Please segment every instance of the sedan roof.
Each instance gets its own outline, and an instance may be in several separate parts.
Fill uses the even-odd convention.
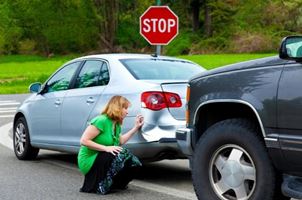
[[[120,59],[134,59],[132,58],[141,59],[145,58],[164,59],[177,60],[190,62],[190,61],[173,57],[165,56],[158,56],[147,54],[142,54],[124,53],[114,53],[110,54],[98,54],[85,56],[78,58],[74,59],[77,60],[93,58],[99,58],[108,60],[113,59],[119,60]]]

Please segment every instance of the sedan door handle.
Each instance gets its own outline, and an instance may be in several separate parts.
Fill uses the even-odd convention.
[[[57,106],[61,105],[61,100],[59,99],[58,98],[55,102],[56,107]]]
[[[93,97],[89,97],[86,101],[87,104],[91,104],[95,102],[95,101]]]

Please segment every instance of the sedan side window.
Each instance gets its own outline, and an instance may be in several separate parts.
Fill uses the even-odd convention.
[[[109,81],[109,72],[108,67],[106,63],[104,63],[101,70],[99,78],[98,82],[99,80],[99,85],[107,85]]]
[[[46,87],[47,91],[45,92],[52,92],[56,91],[67,90],[69,87],[70,82],[80,63],[81,62],[77,62],[67,65],[60,70],[53,76],[51,78],[47,83]]]
[[[105,85],[109,82],[103,81],[104,79],[109,79],[109,75],[106,63],[101,61],[86,61],[78,76],[76,80],[75,87],[76,88],[81,88],[97,86]],[[106,72],[107,70],[107,74]]]

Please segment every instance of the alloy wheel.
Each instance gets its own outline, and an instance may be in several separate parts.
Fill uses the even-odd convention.
[[[19,155],[23,154],[25,148],[26,140],[26,132],[25,127],[23,123],[19,123],[16,128],[15,131],[15,138],[14,136],[15,144],[15,149],[18,155],[19,153]]]
[[[209,170],[209,174],[211,185],[216,194],[220,199],[225,200],[245,200],[250,198],[253,193],[255,189],[256,183],[256,169],[253,161],[248,153],[244,149],[237,145],[232,144],[228,144],[223,146],[216,151],[212,157],[210,163]]]

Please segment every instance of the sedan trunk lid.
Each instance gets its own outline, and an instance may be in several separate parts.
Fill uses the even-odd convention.
[[[182,105],[181,107],[173,108],[169,108],[169,110],[171,114],[175,119],[180,120],[185,120],[185,114],[186,94],[187,82],[164,82],[166,83],[161,83],[161,87],[163,92],[170,92],[175,93],[179,95],[181,99]]]

